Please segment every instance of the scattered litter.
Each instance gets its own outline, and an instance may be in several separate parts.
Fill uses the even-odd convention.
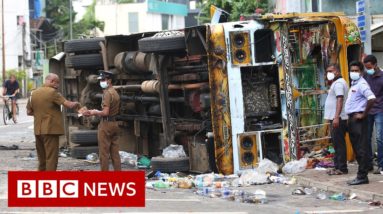
[[[316,198],[322,200],[323,200],[327,199],[327,194],[325,192],[321,192],[317,194]]]
[[[355,193],[351,193],[349,197],[349,200],[352,200],[358,197],[357,196]]]
[[[131,165],[132,167],[136,167],[137,165],[137,155],[130,153],[128,153],[124,151],[119,151],[119,154],[121,159],[121,163],[124,164]]]
[[[19,148],[17,145],[7,146],[0,145],[0,150],[18,150]]]
[[[346,199],[344,194],[342,193],[336,193],[338,194],[334,194],[329,197],[330,199],[340,201],[344,201]]]
[[[260,173],[277,173],[277,172],[279,168],[277,164],[273,162],[268,159],[265,158],[260,161],[258,165],[257,170]]]
[[[59,157],[64,157],[65,158],[69,156],[64,152],[59,152]]]
[[[99,156],[95,153],[91,153],[87,155],[85,159],[86,162],[93,163],[99,163]]]
[[[299,189],[295,189],[292,193],[294,195],[306,195],[305,191],[301,188],[297,188]]]
[[[305,189],[304,187],[304,191],[307,195],[311,195],[317,192],[317,188],[315,187],[311,187],[313,188],[306,187]]]
[[[381,206],[382,205],[380,201],[372,201],[368,203],[369,205],[374,206]]]
[[[137,165],[138,168],[143,168],[141,169],[150,168],[151,160],[145,156],[141,156],[138,160]]]
[[[307,163],[307,159],[305,158],[301,158],[301,159],[297,161],[298,160],[291,161],[286,164],[285,165],[282,169],[283,172],[289,174],[293,174],[302,172],[306,169]]]
[[[166,158],[175,158],[186,157],[186,154],[184,150],[182,145],[170,144],[172,145],[170,145],[164,149],[163,148],[162,156]]]
[[[240,186],[244,186],[257,185],[263,184],[270,183],[269,178],[268,180],[268,175],[260,173],[257,170],[251,169],[247,170],[244,170],[241,175],[238,182]]]
[[[160,181],[162,180],[155,182],[153,185],[154,188],[163,189],[165,189],[170,188],[170,184],[168,182]]]
[[[183,178],[185,179],[180,179],[178,182],[178,188],[185,189],[191,189],[193,186],[193,182],[189,179]]]

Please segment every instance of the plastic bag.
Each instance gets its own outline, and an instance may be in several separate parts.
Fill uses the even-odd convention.
[[[292,174],[303,172],[306,168],[307,164],[307,159],[305,158],[301,158],[301,159],[297,161],[298,160],[291,161],[286,164],[285,165],[282,169],[283,173]]]
[[[170,145],[164,149],[162,153],[163,157],[168,158],[175,158],[186,157],[186,154],[184,150],[182,145],[178,145],[172,144]]]
[[[267,172],[272,173],[270,172],[275,173],[277,172],[279,168],[278,165],[268,159],[264,158],[266,159],[261,160],[258,165],[257,171],[260,173],[269,173]]]
[[[259,173],[258,171],[252,169],[250,170],[244,170],[241,175],[239,179],[238,184],[241,186],[246,186],[258,184],[264,184],[269,183],[268,179],[268,175],[267,175],[263,173]]]
[[[121,163],[130,165],[136,167],[137,165],[137,155],[130,153],[128,153],[124,151],[119,151],[119,154],[121,159]]]

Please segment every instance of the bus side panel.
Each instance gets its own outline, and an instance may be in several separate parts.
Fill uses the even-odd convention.
[[[233,174],[233,150],[231,134],[231,129],[230,110],[229,99],[228,78],[226,64],[227,66],[227,57],[224,30],[222,25],[212,25],[207,32],[208,44],[209,44],[208,53],[209,75],[209,80],[211,99],[211,108],[213,132],[214,136],[215,156],[216,164],[219,172],[225,174]]]

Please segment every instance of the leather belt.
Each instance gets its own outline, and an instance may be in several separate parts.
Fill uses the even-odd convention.
[[[352,117],[356,114],[361,113],[365,113],[362,111],[358,112],[354,112],[347,115],[350,117]]]

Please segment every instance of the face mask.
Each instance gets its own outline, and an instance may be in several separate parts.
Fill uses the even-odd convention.
[[[328,72],[327,74],[327,78],[330,82],[331,81],[335,78],[335,74],[330,72]]]
[[[372,75],[376,72],[375,71],[374,69],[370,69],[366,70],[366,73],[370,75]]]
[[[359,72],[350,72],[350,78],[355,81],[359,79],[360,77],[360,76]]]
[[[105,89],[106,87],[107,89],[108,85],[106,81],[100,81],[100,84],[101,88]]]

